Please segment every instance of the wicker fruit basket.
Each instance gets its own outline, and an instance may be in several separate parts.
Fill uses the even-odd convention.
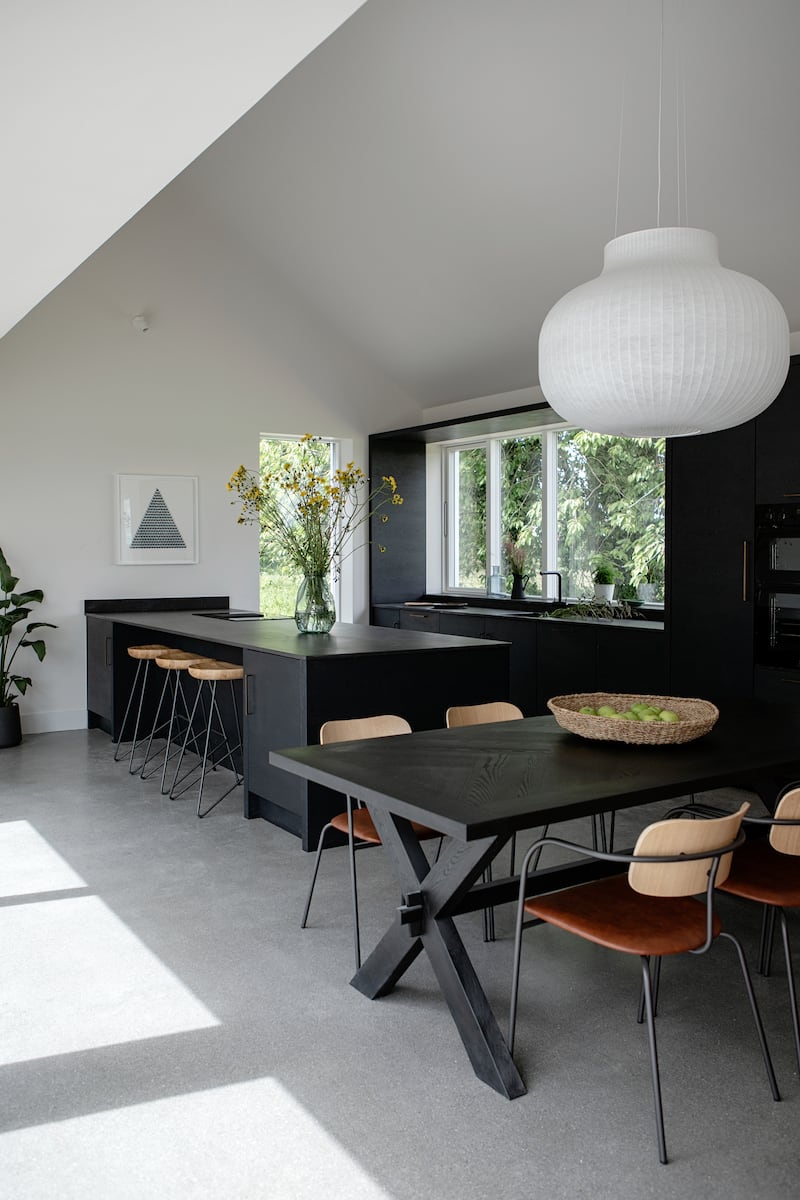
[[[670,745],[687,743],[705,735],[712,729],[720,714],[715,705],[702,699],[662,696],[620,694],[593,692],[552,697],[548,702],[548,706],[560,726],[582,737],[644,745]],[[674,711],[680,718],[680,722],[670,723],[624,720],[580,713],[580,708],[608,705],[621,712],[636,702]]]

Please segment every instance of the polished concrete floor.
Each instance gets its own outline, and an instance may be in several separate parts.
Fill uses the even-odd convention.
[[[670,1164],[657,1163],[645,1032],[635,1021],[639,964],[543,927],[527,934],[517,1054],[529,1094],[508,1103],[475,1078],[425,960],[421,957],[390,997],[371,1003],[348,986],[352,963],[346,854],[339,850],[326,854],[308,930],[298,928],[311,862],[292,837],[263,822],[242,820],[237,792],[200,822],[188,797],[172,803],[112,760],[109,739],[94,731],[38,735],[0,753],[0,1193],[3,1200],[130,1200],[207,1197],[283,1200],[537,1200],[547,1198],[784,1198],[800,1194],[800,1095],[782,963],[756,984],[783,1098],[777,1105],[770,1097],[731,948],[720,943],[704,959],[676,959],[665,966],[658,1026]],[[460,919],[460,930],[493,1005],[504,1025],[511,959],[511,912],[498,912],[498,941],[484,945],[478,916]],[[369,949],[391,918],[396,899],[385,858],[379,849],[359,856],[364,944]],[[752,961],[758,920],[748,907],[722,897],[725,924],[740,932]],[[632,831],[654,813],[642,809],[626,818]]]

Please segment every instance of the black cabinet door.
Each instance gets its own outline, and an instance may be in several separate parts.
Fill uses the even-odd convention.
[[[537,713],[548,713],[547,700],[555,695],[594,691],[597,685],[597,626],[574,621],[547,620],[542,622],[537,628],[537,668],[536,677]]]
[[[439,614],[438,631],[442,634],[465,637],[480,638],[484,636],[486,621],[484,617],[478,613],[474,614],[444,611]],[[497,634],[486,634],[487,637],[496,638]],[[504,637],[498,637],[497,640],[509,640]]]
[[[419,632],[440,633],[440,615],[438,611],[412,608],[402,608],[399,613],[399,628],[407,630],[414,630]]]
[[[495,640],[505,640],[511,642],[509,685],[509,699],[521,709],[527,717],[536,713],[537,647],[537,621],[532,619],[505,617],[487,617],[485,621],[485,637]]]
[[[99,727],[112,734],[113,714],[113,687],[114,683],[113,658],[113,644],[114,622],[90,615],[86,620],[87,636],[87,704],[89,728]]]
[[[667,620],[671,694],[716,699],[752,697],[753,684],[754,624],[752,565],[755,477],[755,421],[734,428],[704,436],[669,439],[667,454]]]
[[[375,606],[372,611],[372,617],[371,624],[379,627],[392,628],[399,628],[399,608],[395,607]]]
[[[778,503],[800,499],[800,455],[797,450],[800,439],[800,357],[791,362],[785,385],[776,400],[756,420],[756,503]]]
[[[597,632],[597,691],[658,695],[667,694],[666,636],[661,629],[640,629],[599,626]]]

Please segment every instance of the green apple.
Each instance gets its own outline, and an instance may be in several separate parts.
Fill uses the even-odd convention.
[[[652,712],[648,711],[641,714],[639,719],[645,722],[653,722],[659,720],[659,714]]]
[[[584,706],[579,709],[580,714],[591,715],[597,715],[596,709],[590,706]]]
[[[608,717],[615,717],[620,715],[611,705],[600,705],[597,710],[597,715]]]
[[[622,718],[628,720],[633,721],[637,721],[640,719],[639,714],[632,710],[626,710],[621,714]]]
[[[671,710],[662,710],[659,715],[659,721],[666,723],[678,723],[681,719],[678,714]]]

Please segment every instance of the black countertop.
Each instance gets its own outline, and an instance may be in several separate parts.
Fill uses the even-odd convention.
[[[470,647],[476,649],[506,644],[501,641],[430,633],[337,622],[329,634],[323,635],[300,634],[293,619],[266,619],[259,621],[238,621],[187,612],[114,612],[95,616],[88,614],[87,620],[102,619],[163,634],[174,635],[296,658],[324,658],[396,653],[408,653],[455,650]]]

